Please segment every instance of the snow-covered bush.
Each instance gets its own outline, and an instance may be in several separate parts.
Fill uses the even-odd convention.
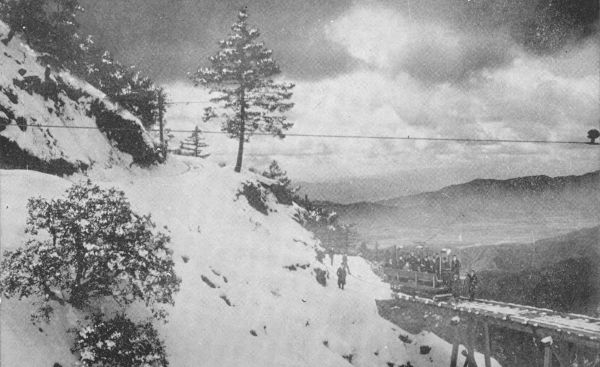
[[[144,301],[152,310],[156,317],[165,317],[166,311],[156,307],[160,304],[173,304],[173,294],[179,290],[180,280],[175,276],[171,250],[166,247],[170,239],[168,235],[157,230],[149,215],[140,215],[132,211],[131,207],[123,192],[115,189],[102,189],[89,181],[73,185],[66,191],[66,198],[50,200],[39,198],[29,198],[26,232],[30,235],[25,245],[13,251],[6,251],[0,266],[0,290],[4,296],[21,298],[38,295],[37,314],[31,316],[48,319],[52,311],[52,300],[61,304],[68,303],[79,309],[102,297],[111,297],[122,306],[138,301]]]
[[[255,209],[263,214],[268,215],[267,197],[267,193],[265,189],[258,184],[253,182],[243,182],[242,187],[238,192],[236,198],[242,195],[245,196],[251,206]]]
[[[75,334],[75,340],[71,352],[79,354],[82,365],[88,367],[102,367],[106,366],[115,367],[163,367],[168,365],[164,343],[159,338],[157,332],[151,322],[141,323],[135,323],[123,315],[119,314],[115,318],[105,321],[100,316],[96,315],[92,318],[91,323],[86,324],[80,323],[78,329],[72,330]]]

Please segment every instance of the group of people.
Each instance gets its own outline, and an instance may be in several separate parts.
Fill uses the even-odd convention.
[[[458,299],[460,297],[464,284],[460,277],[461,264],[456,255],[449,259],[445,256],[441,256],[437,255],[433,256],[417,257],[412,252],[407,255],[400,255],[396,261],[396,266],[402,269],[407,270],[425,272],[435,274],[441,278],[449,287],[454,298]],[[350,272],[347,255],[343,253],[341,263],[336,272],[338,288],[343,290],[346,284],[346,279]],[[466,275],[467,290],[470,301],[474,300],[479,281],[475,272],[472,268]],[[334,252],[332,247],[327,250],[332,266],[334,263]],[[445,278],[450,273],[451,279]]]
[[[475,294],[477,290],[478,286],[479,280],[474,270],[472,269],[466,275],[467,290],[470,302],[475,299]],[[451,284],[450,282],[450,287],[453,298],[457,299],[460,297],[463,286],[463,282],[459,279],[459,274],[453,274],[453,278]]]
[[[412,252],[408,253],[401,253],[395,258],[388,259],[387,265],[394,268],[411,271],[424,272],[434,274],[447,286],[449,287],[454,298],[458,299],[465,287],[470,300],[474,300],[478,286],[479,280],[474,270],[471,269],[466,275],[464,281],[460,279],[461,269],[461,263],[455,254],[450,258],[446,256],[440,256],[439,254],[422,256],[417,256]]]
[[[388,266],[390,266],[399,269],[422,272],[433,273],[439,276],[443,273],[449,271],[453,274],[459,274],[460,272],[461,264],[455,254],[450,260],[447,256],[441,256],[437,254],[433,256],[429,255],[423,256],[416,256],[413,252],[401,254],[395,259],[388,259]]]

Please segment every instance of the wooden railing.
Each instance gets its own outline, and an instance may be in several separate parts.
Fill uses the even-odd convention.
[[[388,278],[391,282],[398,281],[398,282],[411,283],[417,288],[420,284],[426,285],[435,288],[441,283],[441,279],[439,279],[435,273],[429,273],[406,270],[395,269],[391,268],[384,268],[384,272]]]

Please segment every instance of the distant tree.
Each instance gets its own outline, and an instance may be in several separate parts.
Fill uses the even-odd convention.
[[[286,121],[285,113],[293,107],[293,103],[288,102],[292,95],[291,90],[295,85],[288,83],[277,83],[270,78],[280,73],[280,69],[272,57],[272,51],[266,48],[262,42],[257,42],[260,32],[247,24],[248,15],[245,8],[239,11],[237,22],[231,28],[232,33],[226,39],[219,42],[220,49],[216,55],[209,58],[210,67],[201,69],[189,76],[196,86],[201,85],[210,88],[211,93],[217,93],[218,97],[210,99],[213,103],[218,104],[225,111],[220,113],[213,107],[206,108],[203,120],[207,121],[218,117],[222,118],[222,130],[239,141],[235,172],[241,172],[244,144],[254,132],[266,133],[281,138],[285,137],[284,132],[294,124]]]
[[[205,142],[204,138],[200,129],[196,126],[194,130],[190,136],[180,142],[180,154],[185,155],[190,155],[196,157],[200,157],[204,158],[210,155],[208,154],[202,154],[202,150],[208,146]]]
[[[591,144],[595,144],[595,140],[599,138],[600,136],[600,131],[596,129],[591,129],[593,130],[589,130],[587,136],[591,141],[590,142]]]
[[[53,0],[48,4],[48,8],[54,9],[49,14],[50,31],[45,40],[46,48],[44,51],[55,55],[59,65],[72,64],[82,63],[83,51],[80,45],[83,41],[79,30],[80,26],[76,19],[78,13],[83,12],[84,8],[79,4],[79,0]]]
[[[77,13],[84,11],[77,0],[5,0],[0,5],[0,18],[8,24],[11,30],[3,42],[7,45],[16,33],[22,33],[29,44],[36,50],[45,55],[45,62],[50,62],[57,66],[62,65],[66,62],[74,64],[81,60],[82,50],[80,46],[81,38],[78,32],[79,25],[76,19]]]
[[[299,190],[299,187],[292,187],[292,182],[288,177],[286,172],[282,170],[277,161],[273,160],[270,164],[268,168],[262,172],[263,176],[270,179],[274,180],[278,183],[270,188],[280,203],[288,205],[292,204],[295,193]]]
[[[30,236],[25,245],[12,251],[5,251],[0,267],[0,290],[4,296],[23,298],[37,295],[41,300],[34,318],[48,319],[53,310],[50,300],[61,304],[68,303],[79,309],[102,297],[110,297],[123,306],[136,301],[143,301],[152,308],[155,316],[163,317],[167,314],[162,310],[153,307],[158,304],[173,304],[173,294],[179,290],[180,280],[175,276],[171,250],[166,247],[169,241],[169,236],[157,230],[149,215],[143,216],[133,212],[123,192],[113,188],[106,190],[88,182],[74,185],[67,190],[65,198],[49,200],[38,198],[29,199],[26,231]]]
[[[46,0],[5,0],[0,3],[0,17],[10,28],[9,34],[1,41],[6,45],[11,41],[15,34],[24,33],[27,43],[49,32],[49,24],[46,18],[46,12],[45,10]]]
[[[278,181],[282,186],[287,187],[291,186],[291,180],[287,176],[287,172],[283,171],[276,160],[273,160],[269,165],[268,169],[264,170],[262,174],[265,177]]]

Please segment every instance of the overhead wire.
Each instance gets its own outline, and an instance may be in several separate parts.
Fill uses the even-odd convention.
[[[410,135],[402,136],[374,135],[344,134],[319,134],[297,133],[286,133],[286,137],[324,138],[337,139],[389,140],[403,140],[426,141],[450,142],[469,143],[505,143],[554,144],[564,144],[600,146],[600,144],[591,144],[585,141],[554,140],[528,139],[507,139],[473,138],[447,137],[449,138],[437,137],[411,136]],[[99,130],[124,131],[137,131],[140,129],[124,127],[113,127],[102,129],[98,127],[89,126],[71,125],[70,126],[62,125],[28,124],[18,124],[22,126],[44,128],[86,129]],[[167,129],[172,133],[192,133],[196,130],[190,129]],[[201,130],[201,133],[210,134],[229,134],[223,131]],[[267,133],[255,132],[251,135],[265,136],[269,136],[273,134]],[[160,130],[152,129],[152,133]]]

